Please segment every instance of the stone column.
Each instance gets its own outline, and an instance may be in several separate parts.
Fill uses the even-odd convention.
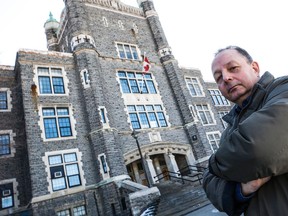
[[[167,166],[169,171],[172,172],[177,172],[178,174],[179,169],[175,159],[175,157],[169,149],[168,152],[165,154],[164,155]],[[171,174],[173,175],[178,177],[178,175],[176,174]]]
[[[150,159],[149,155],[146,154],[145,157],[145,161],[147,165],[149,171],[150,183],[154,184],[157,183],[158,183],[158,178],[159,177],[153,178],[157,175],[155,169],[153,165],[153,161]]]

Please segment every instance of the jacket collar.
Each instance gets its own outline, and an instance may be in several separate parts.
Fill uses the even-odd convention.
[[[223,120],[230,124],[232,124],[234,117],[240,114],[240,113],[243,109],[247,109],[256,110],[259,106],[260,105],[263,98],[265,97],[266,93],[266,89],[269,84],[274,81],[274,76],[270,73],[269,72],[265,72],[254,86],[251,94],[247,99],[243,101],[243,104],[242,109],[240,106],[236,105],[234,105],[234,106],[230,112],[227,115],[223,116]],[[252,102],[253,100],[253,104]]]

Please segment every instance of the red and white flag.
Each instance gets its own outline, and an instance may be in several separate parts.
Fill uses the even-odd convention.
[[[149,71],[151,67],[151,65],[147,57],[145,56],[144,55],[143,62],[143,73],[145,73],[149,72]]]

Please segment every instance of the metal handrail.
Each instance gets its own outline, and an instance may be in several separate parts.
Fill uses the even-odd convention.
[[[182,182],[184,185],[185,181],[192,182],[200,181],[198,182],[201,184],[202,184],[201,181],[202,177],[200,178],[199,179],[199,175],[203,176],[201,175],[203,174],[199,174],[199,173],[192,176],[193,177],[197,176],[197,180],[186,179],[184,178],[183,177],[179,172],[166,171],[165,173],[161,173],[153,177],[156,178],[156,177],[159,179],[154,182],[158,182],[163,179],[167,177],[168,177],[170,181],[172,177],[173,178],[183,181]],[[171,175],[169,174],[177,174],[177,176]],[[159,176],[160,176],[162,175],[162,176],[160,179]]]

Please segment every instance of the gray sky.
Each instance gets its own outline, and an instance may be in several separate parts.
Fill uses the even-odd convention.
[[[166,36],[176,58],[179,62],[180,66],[196,68],[200,69],[206,82],[212,80],[210,67],[213,55],[218,49],[230,45],[237,45],[246,49],[260,65],[261,73],[268,70],[277,77],[283,75],[288,75],[288,33],[287,29],[288,23],[288,15],[285,0],[216,0],[179,0],[175,1],[169,0],[154,0],[154,4]],[[17,51],[22,48],[41,50],[47,50],[45,34],[43,25],[49,17],[50,10],[59,22],[61,12],[64,7],[63,0],[1,0],[0,15],[1,32],[0,37],[0,64],[14,66]],[[137,6],[137,0],[121,0],[126,4]]]

